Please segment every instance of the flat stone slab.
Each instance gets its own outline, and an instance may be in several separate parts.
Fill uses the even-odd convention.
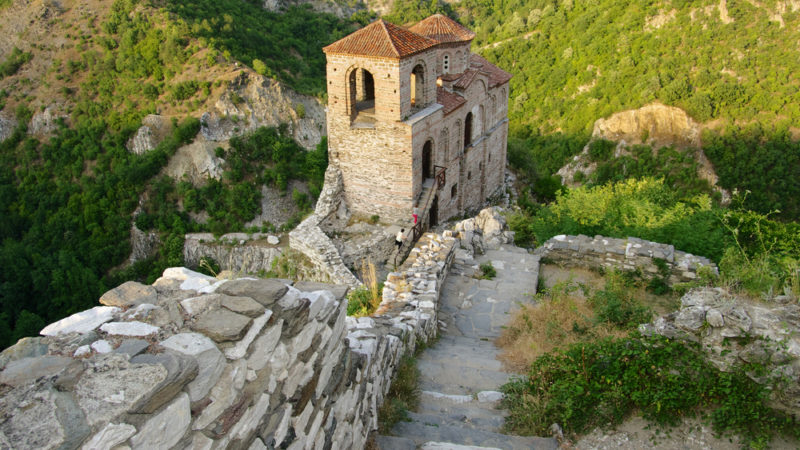
[[[236,313],[244,315],[252,318],[256,318],[264,313],[265,309],[260,303],[249,297],[236,297],[224,295],[220,300],[220,305],[225,308]]]
[[[293,286],[298,290],[306,292],[311,292],[321,290],[331,291],[336,299],[340,301],[345,298],[346,295],[349,290],[349,286],[324,283],[307,281],[299,281]]]
[[[132,321],[130,322],[112,322],[104,324],[100,327],[101,331],[105,332],[111,335],[134,336],[146,336],[157,333],[159,331],[159,327],[137,321]]]
[[[34,381],[40,377],[55,375],[73,363],[80,364],[71,358],[59,356],[42,356],[36,357],[23,358],[9,363],[0,375],[0,384],[6,384],[12,386],[18,386],[25,383]]]
[[[289,290],[285,283],[271,279],[252,280],[242,279],[228,282],[217,288],[216,292],[236,297],[250,297],[265,307],[269,308],[282,297]]]
[[[115,314],[121,310],[117,307],[107,306],[99,306],[72,315],[49,325],[40,331],[40,335],[51,336],[55,336],[59,334],[74,332],[84,334],[94,330],[101,325],[112,320]]]
[[[238,314],[223,308],[203,312],[191,328],[195,331],[199,332],[203,334],[217,342],[233,341],[241,339],[245,334],[249,328],[253,319],[244,315]]]
[[[99,300],[100,303],[107,306],[128,307],[145,303],[153,304],[157,304],[157,292],[154,287],[133,281],[128,281],[117,287],[110,290],[103,294]]]

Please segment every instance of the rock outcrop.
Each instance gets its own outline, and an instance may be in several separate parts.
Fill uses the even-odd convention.
[[[215,142],[206,139],[200,135],[190,144],[180,147],[169,161],[163,172],[177,181],[186,180],[196,186],[203,185],[209,178],[218,179],[222,176],[224,160],[216,156],[215,151],[217,147],[228,148],[228,142]]]
[[[56,131],[59,119],[65,119],[69,117],[64,114],[58,114],[56,105],[50,105],[43,110],[36,113],[32,116],[27,133],[38,136],[44,136],[49,135]]]
[[[601,138],[617,142],[623,141],[629,145],[644,144],[654,147],[673,146],[684,148],[699,148],[701,144],[701,126],[679,108],[668,106],[658,103],[653,103],[634,110],[629,110],[616,113],[605,119],[601,118],[595,121],[592,134],[593,139]]]
[[[681,307],[679,311],[659,318],[651,324],[640,325],[640,331],[644,334],[659,334],[670,338],[700,343],[708,360],[721,370],[728,371],[747,363],[761,365],[765,370],[748,372],[748,376],[758,383],[770,385],[771,406],[785,411],[800,420],[800,308],[795,297],[777,296],[772,304],[758,303],[741,298],[721,288],[701,288],[690,291],[681,298]]]
[[[154,114],[149,114],[142,119],[142,125],[126,144],[127,149],[131,152],[140,155],[154,149],[172,130],[172,126],[169,120],[162,116]]]
[[[208,141],[220,142],[263,126],[277,126],[286,123],[293,137],[299,144],[309,149],[314,148],[326,133],[326,124],[325,111],[317,99],[297,93],[276,81],[247,69],[241,71],[229,82],[227,90],[220,95],[213,108],[201,115],[201,134]]]
[[[6,139],[11,136],[17,126],[17,121],[12,117],[0,113],[0,143]]]
[[[597,168],[597,163],[592,161],[589,155],[589,148],[593,140],[602,139],[618,142],[614,155],[615,158],[629,154],[627,146],[643,144],[656,149],[667,146],[673,146],[686,149],[693,149],[695,158],[698,163],[698,177],[709,182],[712,187],[721,194],[723,205],[730,200],[730,193],[717,186],[718,178],[711,163],[702,151],[701,135],[702,125],[696,122],[679,108],[664,105],[657,102],[638,109],[619,112],[605,119],[601,118],[595,121],[591,138],[580,154],[576,155],[571,161],[558,170],[556,174],[560,176],[563,184],[574,187],[582,183],[574,181],[576,173],[581,172],[585,175],[591,175]]]
[[[476,254],[483,254],[486,249],[495,249],[499,248],[501,244],[506,244],[513,243],[514,235],[512,231],[507,230],[506,221],[502,215],[503,209],[495,206],[484,209],[475,217],[464,220],[455,225],[455,236],[459,238],[461,248],[467,251],[470,257]]]

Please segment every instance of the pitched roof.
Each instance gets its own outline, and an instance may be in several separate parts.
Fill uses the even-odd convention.
[[[493,87],[501,85],[507,82],[512,78],[511,74],[496,66],[477,54],[470,54],[470,68],[476,68],[489,77],[489,87]]]
[[[492,64],[482,57],[476,54],[470,54],[469,67],[463,74],[458,74],[453,85],[454,88],[465,89],[474,81],[478,74],[482,74],[488,78],[489,89],[503,84],[509,81],[512,77],[512,75]]]
[[[475,33],[448,17],[440,14],[436,14],[426,18],[409,28],[410,31],[434,40],[440,43],[449,42],[460,42],[471,41],[476,35]]]
[[[437,103],[443,105],[443,111],[444,115],[447,115],[461,106],[467,102],[462,96],[452,93],[441,87],[437,87]]]
[[[323,48],[323,52],[330,53],[390,58],[396,59],[406,57],[427,49],[437,44],[437,42],[385,21],[381,18],[365,27]]]

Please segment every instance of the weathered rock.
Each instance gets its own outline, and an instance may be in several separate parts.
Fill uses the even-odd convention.
[[[307,281],[299,281],[293,286],[297,289],[304,292],[323,291],[328,291],[332,293],[336,300],[340,301],[344,299],[350,287],[346,285],[339,285]]]
[[[159,384],[166,379],[168,372],[161,364],[131,364],[124,355],[110,353],[99,357],[87,364],[87,369],[76,385],[74,391],[79,405],[85,414],[88,424],[93,427],[109,420],[128,410],[134,404],[144,398],[148,397]]]
[[[99,340],[94,342],[90,346],[90,348],[97,353],[107,353],[112,352],[113,348],[110,343],[106,340]]]
[[[138,413],[153,413],[164,404],[174,398],[176,394],[182,390],[185,385],[196,377],[198,372],[198,363],[194,358],[181,356],[173,353],[166,352],[158,355],[148,354],[139,355],[131,359],[132,364],[145,364],[160,365],[167,369],[167,377],[153,388],[147,396],[143,397],[130,407],[130,411]]]
[[[228,282],[219,288],[216,292],[237,297],[250,297],[265,307],[269,308],[282,297],[289,290],[285,284],[278,281],[267,279],[253,280],[241,279]]]
[[[149,347],[150,343],[144,340],[138,339],[125,339],[115,350],[114,348],[114,353],[129,355],[127,356],[131,358],[142,353]]]
[[[42,377],[47,377],[55,375],[74,363],[79,364],[71,358],[58,356],[42,356],[23,358],[8,363],[5,369],[0,374],[0,384],[6,384],[12,386],[17,386],[27,383],[31,383]]]
[[[239,314],[254,318],[263,315],[265,308],[260,304],[251,298],[247,297],[242,297],[224,296],[220,301],[221,306]]]
[[[121,310],[117,307],[103,306],[99,306],[91,309],[74,314],[66,318],[49,325],[40,331],[40,334],[47,336],[54,336],[74,332],[85,334],[95,329],[101,325],[112,320],[115,314]]]
[[[206,428],[212,423],[229,407],[233,404],[239,391],[243,386],[246,374],[246,361],[241,359],[227,365],[218,381],[211,390],[208,398],[210,402],[202,411],[195,420],[192,426],[194,430],[201,430]]]
[[[46,338],[36,337],[26,337],[21,339],[15,344],[3,350],[0,356],[0,371],[4,368],[8,362],[24,358],[42,356],[47,354],[49,346],[44,340]]]
[[[42,136],[43,135],[47,135],[55,132],[58,126],[58,119],[64,118],[68,117],[65,115],[57,114],[55,105],[51,105],[44,109],[46,110],[36,112],[32,117],[30,122],[28,131],[30,134]]]
[[[102,429],[89,439],[81,448],[85,450],[104,449],[110,449],[124,442],[136,433],[136,428],[131,425],[123,423],[117,424],[109,423]]]
[[[252,324],[244,337],[232,347],[225,350],[225,355],[228,359],[233,360],[241,358],[245,356],[250,345],[256,337],[272,315],[272,311],[268,310],[264,314],[252,320]]]
[[[221,352],[213,342],[207,337],[197,333],[182,333],[173,336],[160,343],[163,347],[192,357],[196,360],[198,367],[198,376],[187,385],[187,389],[191,401],[195,402],[205,397],[218,380],[225,368],[225,360]]]
[[[17,126],[17,122],[16,119],[0,114],[0,143],[12,135]]]
[[[199,135],[194,141],[186,145],[179,147],[164,169],[164,173],[177,181],[186,179],[197,187],[206,183],[208,179],[218,179],[222,176],[224,160],[216,156],[215,149],[219,147],[227,148],[229,144],[210,141]]]
[[[48,389],[37,391],[29,389],[16,389],[0,397],[0,409],[4,414],[3,421],[0,425],[0,434],[4,435],[10,445],[3,448],[20,448],[55,449],[64,443],[67,436],[56,415],[58,407],[56,400],[56,393]]]
[[[154,326],[138,321],[132,321],[130,322],[112,322],[103,324],[100,328],[100,330],[111,335],[132,336],[146,336],[154,334],[159,331],[159,327]]]
[[[257,371],[261,370],[269,360],[281,336],[283,320],[279,320],[276,324],[271,327],[264,333],[256,339],[253,345],[253,350],[251,356],[247,359],[248,368]]]
[[[204,312],[200,315],[192,326],[193,330],[204,334],[217,342],[221,342],[237,340],[243,337],[249,328],[252,322],[252,318],[238,314],[226,309],[215,309]]]
[[[100,303],[107,306],[114,306],[124,308],[145,303],[153,304],[157,303],[157,294],[156,289],[152,286],[146,285],[133,281],[128,281],[119,286],[108,291],[99,299]]]
[[[159,413],[146,422],[140,429],[139,433],[131,438],[132,448],[145,450],[156,449],[170,449],[182,439],[184,435],[189,429],[191,420],[189,396],[182,392],[177,398]]]

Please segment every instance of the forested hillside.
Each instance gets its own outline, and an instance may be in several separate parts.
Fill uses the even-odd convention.
[[[237,62],[280,80],[301,92],[320,96],[324,88],[324,46],[355,29],[351,22],[303,8],[292,8],[283,15],[263,10],[258,3],[238,1],[185,0],[163,3],[132,0],[117,0],[112,4],[67,2],[46,7],[45,19],[14,35],[18,48],[8,52],[0,64],[0,115],[15,119],[17,125],[0,145],[0,261],[8,267],[0,276],[0,348],[23,336],[34,335],[47,323],[91,306],[104,291],[130,278],[151,279],[168,266],[182,264],[183,233],[196,230],[208,230],[220,233],[238,229],[260,211],[259,185],[266,183],[285,190],[288,178],[310,180],[312,191],[318,192],[327,160],[324,145],[317,151],[306,153],[282,130],[261,130],[254,136],[232,141],[230,150],[217,152],[229,162],[221,180],[199,188],[157,175],[179,146],[193,140],[200,127],[198,116],[224,87],[217,77],[235,71]],[[164,243],[158,256],[121,271],[109,271],[123,262],[130,253],[129,237],[132,215],[143,193],[145,201],[136,222],[142,230],[158,230]],[[157,112],[173,119],[172,132],[157,148],[143,155],[131,154],[124,146],[145,115]],[[52,105],[58,118],[49,138],[26,134],[32,116]],[[0,2],[0,16],[5,29],[12,29],[17,19],[2,14],[30,14],[24,3]],[[205,226],[191,221],[188,211],[207,211],[210,218]],[[295,200],[307,208],[310,200],[299,194]]]

